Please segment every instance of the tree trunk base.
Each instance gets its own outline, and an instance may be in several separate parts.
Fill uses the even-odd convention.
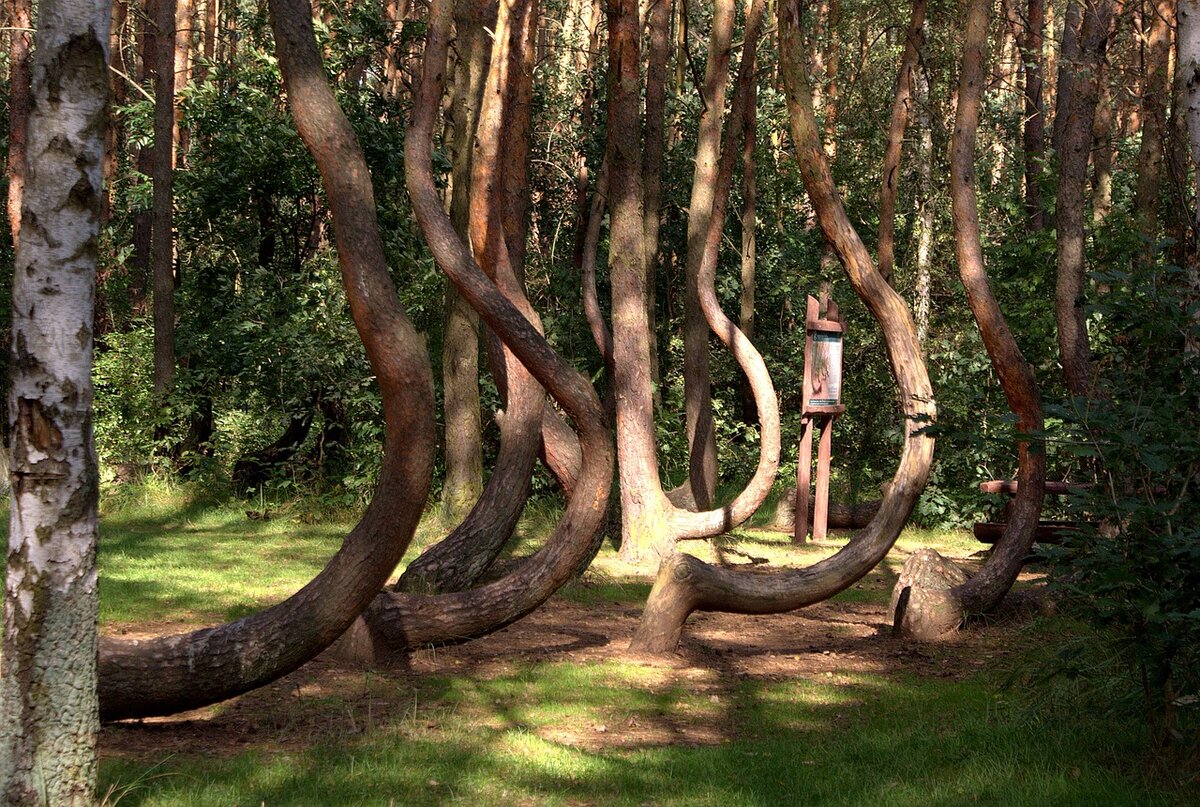
[[[918,641],[934,641],[945,638],[954,633],[964,621],[965,611],[952,589],[968,581],[967,573],[932,549],[922,549],[912,555],[906,562],[893,590],[890,609],[894,635]]]

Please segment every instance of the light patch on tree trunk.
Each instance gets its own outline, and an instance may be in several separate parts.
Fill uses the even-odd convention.
[[[92,321],[101,200],[101,166],[108,83],[106,71],[110,6],[103,0],[43,0],[31,90],[32,99],[20,244],[14,268],[12,374],[9,402],[12,489],[3,645],[4,677],[0,681],[0,722],[4,732],[0,757],[0,784],[6,804],[93,804],[95,784],[97,715],[96,676],[98,602],[96,586],[97,474],[92,432]]]

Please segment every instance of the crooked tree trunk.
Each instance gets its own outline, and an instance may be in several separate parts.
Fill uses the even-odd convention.
[[[604,412],[590,384],[555,353],[548,343],[476,265],[439,204],[432,169],[431,140],[448,46],[449,0],[435,0],[431,5],[422,79],[405,145],[406,179],[416,218],[436,261],[490,327],[575,421],[579,430],[583,461],[575,491],[547,544],[515,570],[499,580],[463,592],[433,596],[381,592],[364,615],[362,628],[354,639],[368,644],[357,651],[384,654],[407,648],[466,640],[503,627],[537,607],[582,567],[597,550],[611,482],[613,456]],[[531,5],[528,0],[505,0],[496,30],[498,43],[506,40],[500,33],[500,22],[514,6]],[[500,264],[506,260],[507,249],[491,252]],[[493,227],[492,232],[502,245],[504,236]],[[484,112],[482,120],[503,120]],[[489,136],[499,139],[501,132],[495,130]],[[498,195],[491,196],[493,205],[498,204]],[[488,101],[503,101],[489,94]],[[500,218],[493,209],[492,220]]]
[[[238,459],[234,465],[232,473],[232,482],[235,491],[242,494],[253,492],[269,480],[273,471],[281,464],[291,459],[307,438],[312,424],[314,412],[311,406],[302,412],[292,415],[287,426],[279,437],[270,444]]]
[[[533,50],[524,42],[532,35],[535,11],[526,3],[514,9],[514,19],[503,6],[494,26],[495,38],[487,84],[487,95],[474,139],[471,179],[469,237],[478,264],[522,314],[541,330],[540,321],[524,295],[519,276],[524,255],[508,248],[508,238],[523,239],[524,229],[514,223],[524,219],[524,211],[512,203],[511,187],[527,185],[518,161],[501,160],[499,134],[503,131],[506,144],[514,148],[528,137],[530,106],[522,101],[533,77],[519,60]],[[539,451],[545,396],[540,386],[509,350],[492,338],[489,351],[507,407],[500,421],[501,441],[494,470],[469,515],[453,532],[410,564],[396,585],[396,591],[461,591],[483,576],[513,533],[529,494],[531,476]]]
[[[896,625],[911,632],[915,638],[934,638],[920,632],[960,622],[968,615],[986,613],[1000,603],[1015,581],[1032,546],[1044,494],[1045,472],[1045,448],[1040,438],[1029,436],[1042,433],[1044,426],[1040,398],[1032,367],[1026,362],[993,295],[984,264],[975,187],[974,150],[984,86],[989,9],[989,0],[972,0],[968,6],[951,157],[951,190],[956,252],[962,282],[985,347],[1022,436],[1018,436],[1019,488],[1003,534],[980,571],[971,579],[950,589],[945,596],[926,604],[925,619],[906,622],[902,607],[896,615]],[[945,613],[948,619],[929,619],[930,611]]]
[[[779,5],[781,53],[786,101],[802,176],[825,236],[832,243],[856,291],[882,327],[892,370],[898,384],[907,433],[897,471],[873,521],[836,555],[806,569],[772,574],[742,574],[706,564],[695,557],[679,553],[663,561],[631,648],[644,653],[669,653],[677,647],[687,615],[697,610],[715,610],[739,613],[780,613],[827,599],[864,576],[885,556],[899,534],[926,483],[932,462],[933,438],[916,432],[936,416],[932,393],[910,314],[902,299],[883,280],[849,220],[835,188],[818,131],[805,69],[800,0],[787,0]]]
[[[656,456],[649,367],[648,320],[644,304],[646,275],[644,257],[641,164],[637,95],[638,42],[636,5],[625,0],[613,0],[609,8],[609,93],[608,140],[611,232],[609,256],[612,291],[614,362],[622,518],[622,558],[635,564],[669,554],[676,540],[706,537],[721,533],[750,517],[769,493],[778,466],[780,445],[778,405],[764,362],[753,346],[720,310],[711,286],[724,214],[712,217],[700,269],[699,304],[710,328],[732,354],[750,380],[755,393],[762,435],[759,460],[753,477],[731,503],[721,508],[696,512],[681,509],[670,502],[661,487]],[[761,27],[763,3],[754,3],[748,16],[743,61],[752,55]]]
[[[365,514],[321,573],[289,599],[260,613],[219,627],[142,641],[105,639],[100,647],[100,699],[102,716],[108,719],[166,714],[218,702],[274,680],[300,666],[338,638],[370,602],[393,571],[412,536],[425,503],[433,468],[434,432],[432,376],[422,340],[400,308],[388,271],[379,234],[369,173],[353,131],[330,91],[314,40],[311,12],[306,0],[272,0],[272,24],[288,98],[302,138],[317,162],[328,195],[343,280],[353,318],[382,392],[385,426],[384,453],[379,486]]]
[[[443,515],[449,523],[458,523],[464,519],[481,496],[483,489],[483,456],[479,388],[479,340],[478,315],[461,297],[452,283],[445,283],[445,309],[442,355],[446,471],[442,495]],[[455,5],[455,25],[457,48],[449,110],[452,155],[450,215],[458,233],[466,239],[469,225],[470,186],[472,146],[488,62],[489,44],[487,29],[494,25],[494,7],[489,14],[488,4],[463,2]],[[395,24],[403,25],[401,16]]]
[[[715,432],[712,408],[709,362],[709,330],[700,304],[699,267],[704,258],[705,243],[712,215],[714,190],[721,142],[735,6],[734,0],[718,0],[714,4],[712,28],[701,96],[701,107],[690,201],[688,210],[684,313],[684,380],[687,436],[689,449],[689,483],[697,509],[705,510],[711,507],[717,484],[717,462]],[[647,262],[647,285],[652,281],[651,263]]]
[[[897,76],[883,164],[880,197],[880,216],[878,234],[878,271],[888,283],[892,283],[895,258],[895,214],[902,147],[912,104],[914,80],[924,42],[923,32],[927,5],[926,0],[914,0],[901,63]]]
[[[5,591],[3,647],[4,674],[0,681],[0,792],[6,804],[92,805],[95,799],[97,714],[96,669],[98,602],[96,583],[98,472],[92,432],[93,301],[102,198],[101,178],[108,83],[106,66],[111,9],[107,3],[76,0],[42,0],[29,99],[33,100],[27,130],[26,184],[22,202],[25,222],[15,264],[12,305],[13,355],[8,421],[11,444],[11,508]]]
[[[1099,67],[1104,58],[1112,9],[1112,0],[1099,0],[1088,7],[1082,21],[1075,64],[1071,65],[1070,80],[1070,102],[1066,108],[1058,106],[1062,124],[1058,196],[1056,205],[1057,233],[1057,279],[1055,304],[1060,358],[1067,388],[1073,396],[1087,396],[1092,388],[1092,369],[1085,314],[1085,196],[1088,162],[1098,89]],[[1068,70],[1064,59],[1063,70]]]

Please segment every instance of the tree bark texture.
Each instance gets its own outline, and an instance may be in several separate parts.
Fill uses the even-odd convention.
[[[656,406],[662,405],[656,322],[656,297],[660,226],[662,218],[662,178],[665,141],[665,96],[667,65],[670,54],[671,0],[650,0],[646,14],[647,40],[647,64],[645,95],[645,122],[643,164],[645,232],[646,304],[649,324],[650,372],[653,385],[652,397]],[[713,443],[713,457],[715,462],[715,442]]]
[[[1074,82],[1083,73],[1080,61],[1080,35],[1085,7],[1094,8],[1098,0],[1069,0],[1064,15],[1061,42],[1059,51],[1058,74],[1055,91],[1055,115],[1052,132],[1052,145],[1055,153],[1061,156],[1064,152],[1063,140],[1069,115],[1068,110],[1073,102]]]
[[[967,299],[993,367],[1021,434],[1017,441],[1019,490],[1013,503],[1004,533],[980,571],[967,582],[952,589],[951,604],[966,614],[986,613],[998,605],[1014,583],[1032,546],[1044,495],[1045,471],[1045,446],[1038,436],[1044,429],[1042,406],[1032,367],[1024,358],[993,295],[984,262],[975,185],[974,152],[984,86],[989,10],[989,0],[971,0],[968,6],[954,130],[951,147],[951,189],[956,255]]]
[[[1027,225],[1030,232],[1038,232],[1046,227],[1046,216],[1041,194],[1041,178],[1045,155],[1045,137],[1042,60],[1045,24],[1045,0],[1028,0],[1023,30],[1019,43],[1024,78],[1023,85],[1024,107],[1023,142],[1024,150],[1025,198]]]
[[[610,250],[618,442],[622,501],[622,559],[636,563],[667,554],[676,540],[714,536],[749,518],[769,493],[779,462],[779,421],[777,400],[761,355],[720,309],[713,286],[727,199],[713,209],[698,275],[699,304],[710,328],[732,354],[754,389],[761,431],[761,450],[755,473],[742,491],[723,508],[693,512],[674,506],[661,488],[656,457],[648,355],[648,321],[644,304],[644,254],[639,248],[643,220],[638,129],[636,6],[615,0],[610,6],[609,118]],[[740,95],[733,120],[740,124],[749,95],[750,67],[761,26],[764,3],[754,3],[748,16],[742,66],[739,72]],[[731,182],[735,148],[728,140],[720,158],[729,164],[722,182]]]
[[[494,43],[475,135],[470,198],[470,239],[477,263],[509,299],[540,331],[540,320],[526,299],[506,240],[513,220],[525,217],[522,209],[513,210],[511,185],[526,185],[525,177],[513,169],[513,160],[501,160],[501,135],[512,148],[530,128],[529,104],[520,102],[533,76],[523,69],[522,59],[534,50],[526,45],[538,13],[536,0],[501,4],[494,26]],[[489,347],[506,404],[500,422],[501,440],[494,470],[469,515],[453,532],[410,564],[397,584],[397,590],[458,591],[471,586],[490,566],[510,538],[528,498],[532,472],[538,455],[545,397],[541,387],[508,349],[494,339],[495,345]],[[515,237],[524,237],[523,228],[516,228]]]
[[[0,791],[6,804],[90,805],[94,803],[98,709],[96,692],[98,471],[92,431],[93,308],[102,198],[103,138],[108,94],[107,59],[111,6],[89,0],[42,0],[31,77],[21,235],[15,263],[12,305],[12,361],[8,422],[12,486],[4,613],[3,676],[0,680]]]
[[[711,505],[717,482],[717,463],[715,429],[712,408],[709,362],[709,330],[700,306],[699,267],[704,257],[706,239],[712,214],[717,168],[720,152],[735,6],[734,0],[718,0],[714,3],[712,28],[701,96],[701,107],[690,201],[688,209],[686,274],[684,317],[684,377],[686,420],[689,451],[689,481],[697,510],[707,510]],[[653,276],[647,271],[649,281]]]
[[[432,376],[422,340],[400,307],[388,272],[379,234],[369,173],[353,131],[331,92],[315,43],[310,6],[303,0],[274,0],[271,4],[272,23],[287,96],[301,136],[318,164],[329,200],[342,275],[352,315],[382,393],[385,425],[384,452],[379,487],[364,515],[324,570],[298,592],[273,608],[219,627],[142,641],[104,640],[100,652],[101,715],[109,719],[167,714],[217,702],[262,685],[292,671],[335,641],[367,606],[391,574],[413,535],[428,494],[435,450]]]
[[[1144,67],[1141,107],[1142,130],[1137,165],[1137,178],[1134,203],[1134,217],[1144,243],[1143,258],[1147,262],[1153,259],[1159,233],[1158,210],[1163,171],[1167,121],[1166,112],[1171,89],[1169,70],[1174,0],[1147,0],[1143,15]]]
[[[406,179],[416,218],[436,261],[489,326],[574,420],[580,433],[583,460],[575,490],[558,525],[544,547],[507,576],[464,592],[432,596],[381,592],[364,615],[363,633],[373,652],[382,653],[432,644],[462,641],[500,628],[535,609],[588,562],[598,547],[611,481],[613,456],[607,419],[590,383],[559,357],[535,328],[480,269],[440,206],[432,170],[432,129],[442,88],[448,44],[449,0],[435,0],[431,5],[421,84],[405,143]]]
[[[6,17],[10,26],[8,56],[9,78],[9,111],[7,168],[9,181],[7,196],[7,213],[14,252],[19,245],[23,188],[25,180],[27,130],[30,111],[30,50],[32,38],[32,25],[31,0],[6,0]]]
[[[923,348],[929,330],[932,290],[932,254],[935,219],[935,199],[932,173],[933,147],[933,126],[929,93],[929,77],[925,68],[918,68],[916,75],[916,101],[918,134],[916,168],[918,177],[917,186],[916,236],[917,240],[915,281],[913,311],[918,342]]]
[[[153,370],[154,392],[163,400],[174,384],[176,364],[175,339],[173,197],[175,126],[175,22],[176,0],[155,0],[154,74],[155,98],[151,176],[153,187],[151,221],[151,256],[153,284],[154,363]]]
[[[1070,101],[1067,107],[1061,107],[1061,87],[1059,113],[1062,124],[1058,195],[1056,207],[1057,273],[1055,305],[1060,359],[1068,392],[1075,396],[1089,396],[1092,386],[1092,368],[1085,316],[1085,196],[1088,160],[1098,91],[1099,66],[1103,60],[1109,33],[1109,21],[1112,10],[1112,0],[1096,0],[1084,12],[1074,62],[1070,67]],[[1063,71],[1068,67],[1064,59]]]
[[[741,125],[743,134],[742,157],[741,163],[742,179],[741,191],[742,207],[740,216],[741,234],[741,251],[740,292],[738,326],[748,341],[754,340],[757,244],[757,185],[755,153],[757,142],[757,83],[752,81]],[[740,387],[742,418],[748,424],[753,424],[755,404],[753,391],[747,378],[743,378]]]
[[[479,348],[478,315],[461,297],[452,283],[447,281],[445,287],[445,312],[442,351],[442,370],[445,436],[445,475],[442,494],[443,515],[449,523],[458,523],[469,513],[483,492],[483,461],[481,416],[479,392]],[[457,232],[465,238],[469,227],[470,183],[472,148],[484,82],[488,67],[489,41],[487,29],[494,26],[494,13],[489,13],[488,3],[456,3],[455,20],[456,55],[449,110],[452,155],[451,162],[450,214]]]
[[[897,76],[883,163],[880,197],[880,217],[878,233],[878,270],[887,282],[892,283],[895,259],[895,215],[902,147],[912,105],[914,78],[924,40],[923,33],[927,5],[926,0],[914,0],[901,63]]]
[[[916,431],[936,416],[931,387],[907,307],[880,275],[845,212],[833,182],[815,118],[805,65],[800,0],[787,0],[779,5],[781,52],[786,103],[802,176],[825,236],[834,247],[854,288],[882,327],[894,376],[900,389],[906,436],[899,467],[873,521],[836,555],[803,570],[749,575],[714,567],[686,554],[671,555],[661,566],[631,649],[648,653],[669,653],[677,647],[687,615],[697,610],[715,610],[738,613],[780,613],[827,599],[864,576],[885,556],[899,534],[926,483],[932,462],[933,438]]]

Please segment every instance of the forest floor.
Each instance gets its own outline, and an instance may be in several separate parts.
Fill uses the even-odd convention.
[[[462,645],[421,650],[388,668],[356,668],[327,653],[279,682],[217,706],[176,716],[106,725],[101,735],[102,793],[110,805],[432,804],[603,805],[954,804],[1185,804],[1197,792],[1159,786],[1137,762],[1139,734],[1102,716],[1050,714],[1003,682],[1045,655],[1047,635],[1069,642],[1071,627],[1060,620],[1016,619],[971,627],[946,643],[916,646],[893,640],[887,618],[889,592],[907,553],[929,544],[969,565],[977,545],[964,533],[910,533],[876,571],[833,600],[789,614],[761,617],[697,613],[688,622],[680,652],[660,661],[626,653],[650,585],[650,575],[624,566],[608,546],[590,570],[535,613],[500,632]],[[163,507],[108,517],[101,557],[106,632],[132,637],[174,631],[248,611],[305,582],[305,566],[317,567],[337,543],[337,528],[306,533],[299,521],[250,522],[231,508],[185,512]],[[781,533],[754,530],[687,549],[760,568],[806,564],[837,551],[845,536],[795,550]],[[162,569],[187,569],[193,552],[207,555],[212,569],[191,579]],[[257,579],[257,587],[227,598],[219,580],[239,591],[233,569]],[[261,569],[250,556],[279,557],[290,548],[294,566],[269,560]],[[531,518],[525,535],[535,542],[545,523]],[[148,594],[152,604],[113,601]],[[239,555],[245,560],[226,568],[221,558]]]

